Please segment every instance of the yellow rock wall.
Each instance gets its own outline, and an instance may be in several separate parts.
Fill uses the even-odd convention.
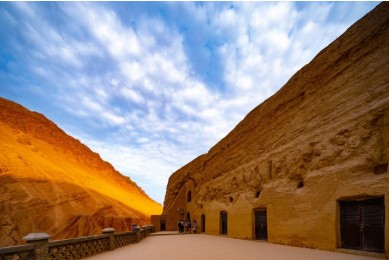
[[[161,205],[152,200],[129,178],[122,175],[90,149],[65,133],[42,115],[32,112],[13,102],[0,98],[0,246],[10,246],[24,243],[22,238],[31,232],[44,232],[50,234],[53,239],[61,239],[100,234],[103,228],[112,227],[118,232],[131,231],[131,225],[135,223],[139,225],[150,224],[150,214],[160,214],[162,210]]]
[[[164,207],[165,214],[171,206],[177,193],[189,180],[193,182],[193,199],[186,206],[195,220],[200,220],[201,214],[206,214],[206,233],[216,235],[220,233],[220,211],[228,211],[228,237],[254,239],[254,209],[266,207],[268,222],[268,240],[275,243],[332,250],[340,247],[339,206],[338,201],[355,198],[384,197],[386,214],[385,239],[385,252],[389,255],[389,176],[388,172],[389,146],[389,3],[382,3],[374,10],[348,29],[345,33],[317,55],[312,61],[293,76],[282,89],[252,111],[223,139],[206,154],[202,155],[172,174],[169,180]]]

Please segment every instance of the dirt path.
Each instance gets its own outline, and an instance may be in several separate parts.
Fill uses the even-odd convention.
[[[279,259],[286,260],[291,259],[306,260],[362,260],[373,259],[377,260],[377,258],[359,256],[348,254],[303,248],[278,245],[264,242],[235,239],[224,237],[200,234],[194,235],[180,235],[150,236],[143,240],[138,244],[131,245],[117,249],[113,251],[94,256],[87,259],[96,260],[101,260],[105,259],[112,260],[138,259],[153,260],[195,260],[227,260],[257,260],[264,259],[268,260]]]

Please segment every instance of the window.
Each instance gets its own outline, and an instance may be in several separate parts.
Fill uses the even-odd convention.
[[[192,198],[191,199],[192,195],[190,190],[187,195],[187,202],[191,202]]]

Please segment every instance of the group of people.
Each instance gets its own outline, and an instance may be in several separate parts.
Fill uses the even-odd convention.
[[[193,222],[189,219],[188,219],[184,222],[181,218],[178,222],[178,225],[179,233],[197,233],[197,221],[195,220],[193,220]]]

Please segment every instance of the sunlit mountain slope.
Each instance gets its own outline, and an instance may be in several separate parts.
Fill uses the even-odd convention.
[[[99,155],[93,152],[87,147],[65,133],[53,123],[40,114],[32,112],[13,102],[0,98],[0,246],[19,244],[23,242],[21,238],[31,232],[45,232],[52,235],[53,239],[67,238],[95,234],[100,234],[102,229],[106,227],[114,227],[118,232],[129,230],[134,222],[140,225],[149,223],[151,214],[160,214],[162,210],[161,205],[152,200],[132,181],[118,172],[108,163],[102,160]]]

